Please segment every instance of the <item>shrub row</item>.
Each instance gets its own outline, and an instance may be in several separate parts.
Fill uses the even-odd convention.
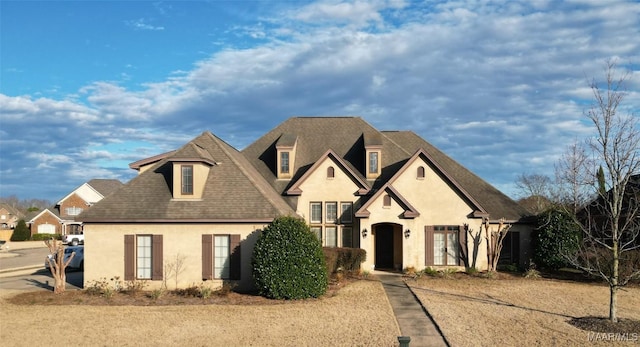
[[[57,240],[61,240],[61,235],[59,234],[35,234],[31,236],[31,240],[34,241],[44,241],[53,238]]]
[[[327,272],[329,276],[335,273],[340,269],[346,272],[351,272],[358,271],[362,262],[366,261],[366,251],[358,248],[343,248],[323,247],[323,251],[327,267]]]

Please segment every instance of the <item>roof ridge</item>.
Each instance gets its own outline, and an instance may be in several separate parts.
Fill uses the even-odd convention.
[[[240,172],[247,178],[254,188],[256,188],[265,199],[270,202],[272,206],[278,210],[282,210],[282,206],[272,199],[270,195],[256,180],[262,179],[266,186],[272,189],[272,194],[277,194],[270,184],[257,172],[253,175],[248,175],[248,170],[255,170],[252,164],[245,158],[243,154],[234,147],[228,144],[211,133],[207,132],[211,137],[212,139],[237,167],[240,168]],[[235,157],[236,153],[238,155],[246,161],[246,165]],[[227,147],[231,148],[236,151],[233,154],[229,152]],[[283,201],[282,201],[283,205],[290,206]],[[224,145],[227,145],[222,147],[218,140]],[[256,176],[255,178],[251,176]]]

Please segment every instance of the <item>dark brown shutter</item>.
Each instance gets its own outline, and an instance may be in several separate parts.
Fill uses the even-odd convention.
[[[152,238],[152,280],[163,280],[163,235],[153,235]]]
[[[202,280],[209,280],[213,278],[213,235],[202,235]]]
[[[459,226],[458,234],[459,246],[459,254],[458,265],[461,266],[466,266],[467,260],[468,259],[466,243],[467,241],[467,233],[464,226]]]
[[[125,266],[124,273],[124,281],[130,281],[135,280],[135,235],[124,235],[124,262]]]
[[[241,252],[240,235],[236,234],[234,235],[230,235],[230,279],[235,280],[241,280]]]
[[[428,266],[434,265],[434,227],[432,226],[425,226],[425,265]]]

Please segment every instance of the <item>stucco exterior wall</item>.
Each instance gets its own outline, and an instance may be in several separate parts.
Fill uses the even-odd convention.
[[[248,289],[252,287],[252,279],[251,258],[254,246],[260,231],[266,226],[257,224],[228,224],[224,225],[204,224],[114,224],[110,225],[96,224],[85,224],[85,260],[84,283],[85,287],[103,278],[109,279],[117,276],[124,280],[124,236],[129,234],[142,235],[163,234],[163,261],[165,265],[176,261],[177,257],[184,260],[184,269],[178,276],[178,287],[185,287],[203,282],[202,275],[202,234],[228,235],[239,234],[241,238],[241,257],[242,261],[241,280],[237,282],[239,289]],[[147,289],[161,288],[162,281],[148,281]],[[205,282],[215,287],[223,285],[223,280],[209,280]],[[168,289],[175,288],[175,277],[171,277],[167,279]]]
[[[355,195],[359,188],[346,173],[342,171],[339,165],[329,158],[325,158],[319,165],[315,171],[310,174],[307,179],[299,186],[303,193],[298,199],[298,203],[296,207],[296,212],[305,219],[308,225],[310,222],[310,202],[323,202],[323,223],[326,223],[325,219],[326,217],[325,202],[338,202],[338,217],[340,214],[340,202],[353,202],[353,214],[359,207],[358,201],[360,197]],[[354,237],[355,238],[354,247],[358,247],[358,241],[359,227],[357,219],[352,216],[352,222]],[[327,170],[331,165],[334,169],[334,178],[327,178]],[[342,241],[339,234],[338,239]]]
[[[173,166],[173,196],[177,199],[181,198],[188,199],[201,199],[204,189],[205,183],[209,174],[210,168],[209,166],[201,163],[179,163],[175,162]],[[182,168],[185,164],[193,167],[193,194],[185,195],[182,194]]]
[[[439,225],[462,226],[467,223],[476,235],[480,230],[480,226],[483,221],[479,218],[469,218],[473,211],[472,207],[441,177],[423,160],[416,160],[391,184],[401,196],[421,214],[414,219],[401,217],[405,210],[394,198],[390,207],[383,206],[383,197],[385,193],[381,194],[369,206],[370,217],[361,220],[361,229],[366,228],[369,232],[366,238],[361,236],[361,246],[368,253],[367,260],[363,265],[363,269],[373,269],[375,264],[375,225],[382,223],[393,223],[400,226],[402,232],[396,232],[394,241],[402,244],[402,259],[401,264],[403,268],[412,266],[419,270],[425,268],[425,225]],[[487,265],[485,240],[481,239],[482,244],[477,247],[477,255],[476,264],[479,269],[486,269]],[[417,171],[420,166],[425,167],[425,178],[417,178]],[[473,240],[468,236],[467,241],[470,249],[474,247]],[[403,234],[409,229],[408,238]]]

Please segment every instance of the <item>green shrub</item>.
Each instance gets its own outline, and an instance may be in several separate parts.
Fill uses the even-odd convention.
[[[25,241],[29,239],[31,235],[30,236],[30,231],[28,227],[27,226],[25,221],[21,219],[16,226],[11,236],[10,241]]]
[[[31,236],[31,240],[36,241],[43,241],[52,239],[52,238],[56,240],[61,240],[61,235],[59,234],[35,234]]]
[[[366,260],[366,251],[358,248],[346,248],[324,247],[323,250],[327,267],[327,272],[329,276],[336,274],[340,268],[343,271],[351,273],[354,272],[359,272],[360,268],[360,264]]]
[[[567,258],[572,256],[578,250],[578,238],[580,234],[580,229],[570,214],[564,211],[556,209],[549,209],[538,216],[537,227],[533,235],[533,258],[535,263],[542,268],[555,270],[569,265]]]
[[[304,220],[292,217],[279,217],[264,229],[254,248],[252,263],[255,286],[263,297],[278,299],[299,299],[322,296],[326,291],[328,286],[325,259],[320,242],[309,229]]]
[[[428,267],[422,270],[423,275],[424,274],[433,277],[435,277],[439,275],[439,273],[436,269],[431,267]]]

